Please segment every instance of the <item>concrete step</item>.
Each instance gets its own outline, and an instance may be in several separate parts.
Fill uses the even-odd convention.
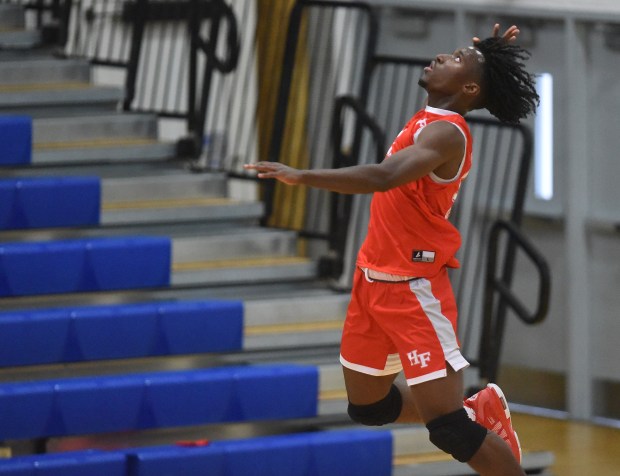
[[[107,179],[102,182],[102,212],[101,223],[105,226],[132,226],[158,223],[205,222],[232,222],[255,223],[263,214],[264,206],[262,202],[251,200],[237,200],[228,198],[227,181],[225,174],[197,174],[186,172],[173,175]]]
[[[6,30],[0,30],[0,48],[15,49],[19,49],[19,50],[31,48],[38,46],[42,40],[40,32],[35,30],[14,29],[10,29]]]
[[[346,294],[325,293],[321,295],[305,296],[292,296],[275,299],[259,299],[246,301],[244,305],[244,349],[249,350],[316,345],[339,345],[344,320],[350,296]]]
[[[40,32],[33,30],[25,30],[25,16],[24,9],[21,5],[13,4],[0,4],[0,49],[27,49],[38,45],[41,41],[41,37]]]
[[[98,162],[110,163],[119,162],[165,161],[176,157],[176,144],[171,142],[163,142],[153,139],[127,137],[125,138],[115,138],[84,141],[78,141],[50,146],[35,146],[33,150],[32,163],[37,166],[83,164]]]
[[[90,64],[85,60],[73,59],[64,59],[48,57],[36,57],[29,59],[24,58],[22,54],[22,57],[0,62],[0,85],[16,85],[73,82],[89,82],[91,78]]]
[[[214,233],[174,238],[172,246],[172,274],[171,283],[172,287],[197,286],[217,286],[247,283],[272,282],[286,280],[297,281],[317,278],[317,263],[308,258],[300,257],[297,253],[297,233],[283,230],[272,230],[255,227],[242,229],[234,228],[228,231],[218,231]]]
[[[259,259],[266,257],[276,258],[281,257],[286,258],[297,257],[297,238],[296,233],[283,230],[272,230],[264,228],[253,227],[234,229],[224,232],[218,232],[199,236],[175,237],[173,241],[172,256],[173,266],[180,270],[200,269],[202,267],[213,267],[213,263],[218,263]]]
[[[100,163],[92,162],[65,164],[52,164],[35,166],[29,165],[23,166],[5,167],[0,170],[2,176],[15,178],[24,177],[37,177],[44,175],[49,177],[82,176],[98,176],[103,180],[121,178],[133,178],[147,176],[166,176],[189,172],[186,162],[180,161],[155,161],[138,163],[129,161],[125,163],[121,162]]]
[[[21,5],[6,3],[0,4],[0,32],[9,29],[22,29],[25,25],[25,16],[24,9]]]
[[[113,87],[96,86],[86,81],[72,81],[66,82],[31,84],[10,84],[0,85],[0,112],[14,114],[27,114],[36,117],[56,117],[88,111],[89,115],[96,111],[116,111],[125,94],[121,88]]]
[[[17,61],[21,62],[25,62],[39,60],[47,60],[57,58],[57,47],[41,45],[34,49],[28,49],[24,50],[16,49],[4,49],[0,50],[0,63]]]
[[[106,226],[130,226],[159,224],[163,223],[178,224],[185,222],[231,222],[256,223],[264,213],[264,206],[262,202],[238,200],[213,197],[215,198],[197,198],[150,200],[139,202],[123,202],[107,203],[102,206],[101,225]]]
[[[188,172],[166,175],[103,179],[102,184],[102,201],[105,206],[113,207],[117,205],[121,208],[131,207],[134,201],[137,205],[141,202],[190,199],[197,198],[222,198],[227,196],[227,180],[225,174],[215,173],[194,174]]]
[[[41,150],[66,147],[73,148],[75,143],[85,142],[116,138],[129,138],[158,139],[158,121],[156,115],[129,113],[119,113],[71,116],[66,117],[40,118],[33,120],[33,142],[36,149]]]
[[[158,140],[158,126],[156,116],[145,114],[121,113],[109,113],[108,114],[78,115],[49,118],[36,118],[33,122],[33,165],[74,164],[89,162],[164,160],[176,156],[176,144],[172,142],[163,142]]]
[[[242,260],[225,260],[178,264],[174,264],[171,282],[173,286],[179,287],[190,286],[225,286],[245,284],[276,283],[284,281],[289,282],[313,280],[317,278],[317,263],[309,258],[294,256],[263,256],[255,258]]]

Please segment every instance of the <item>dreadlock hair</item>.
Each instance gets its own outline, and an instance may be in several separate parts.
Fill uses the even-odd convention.
[[[475,46],[483,55],[485,59],[483,66],[482,85],[483,97],[481,107],[485,108],[500,121],[513,124],[518,124],[520,120],[535,112],[536,108],[539,103],[539,97],[535,89],[535,77],[526,71],[524,61],[530,57],[530,53],[521,47],[496,37],[491,37],[478,42]]]

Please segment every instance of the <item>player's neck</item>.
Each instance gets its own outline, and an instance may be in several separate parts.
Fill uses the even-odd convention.
[[[469,110],[462,102],[457,100],[453,97],[431,97],[429,94],[427,105],[434,108],[452,111],[462,115],[465,115]]]

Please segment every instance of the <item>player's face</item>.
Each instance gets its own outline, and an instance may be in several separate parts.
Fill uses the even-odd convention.
[[[467,82],[474,81],[478,81],[481,73],[481,66],[485,59],[480,51],[473,47],[469,47],[456,50],[451,54],[440,54],[426,67],[419,81],[420,86],[424,87],[429,92],[438,92],[448,94],[453,94],[458,92]]]

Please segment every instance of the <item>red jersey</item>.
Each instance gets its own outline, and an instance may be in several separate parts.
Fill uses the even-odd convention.
[[[431,173],[419,179],[384,192],[374,193],[371,203],[368,233],[358,255],[357,266],[396,275],[414,277],[431,277],[438,273],[443,266],[459,267],[455,255],[461,244],[460,232],[447,220],[463,180],[467,175],[471,166],[472,144],[471,134],[463,116],[453,112],[428,106],[415,114],[394,141],[384,160],[399,160],[389,158],[393,153],[413,144],[424,127],[437,120],[451,122],[462,133],[466,141],[464,156],[457,174],[452,180],[444,180]]]

